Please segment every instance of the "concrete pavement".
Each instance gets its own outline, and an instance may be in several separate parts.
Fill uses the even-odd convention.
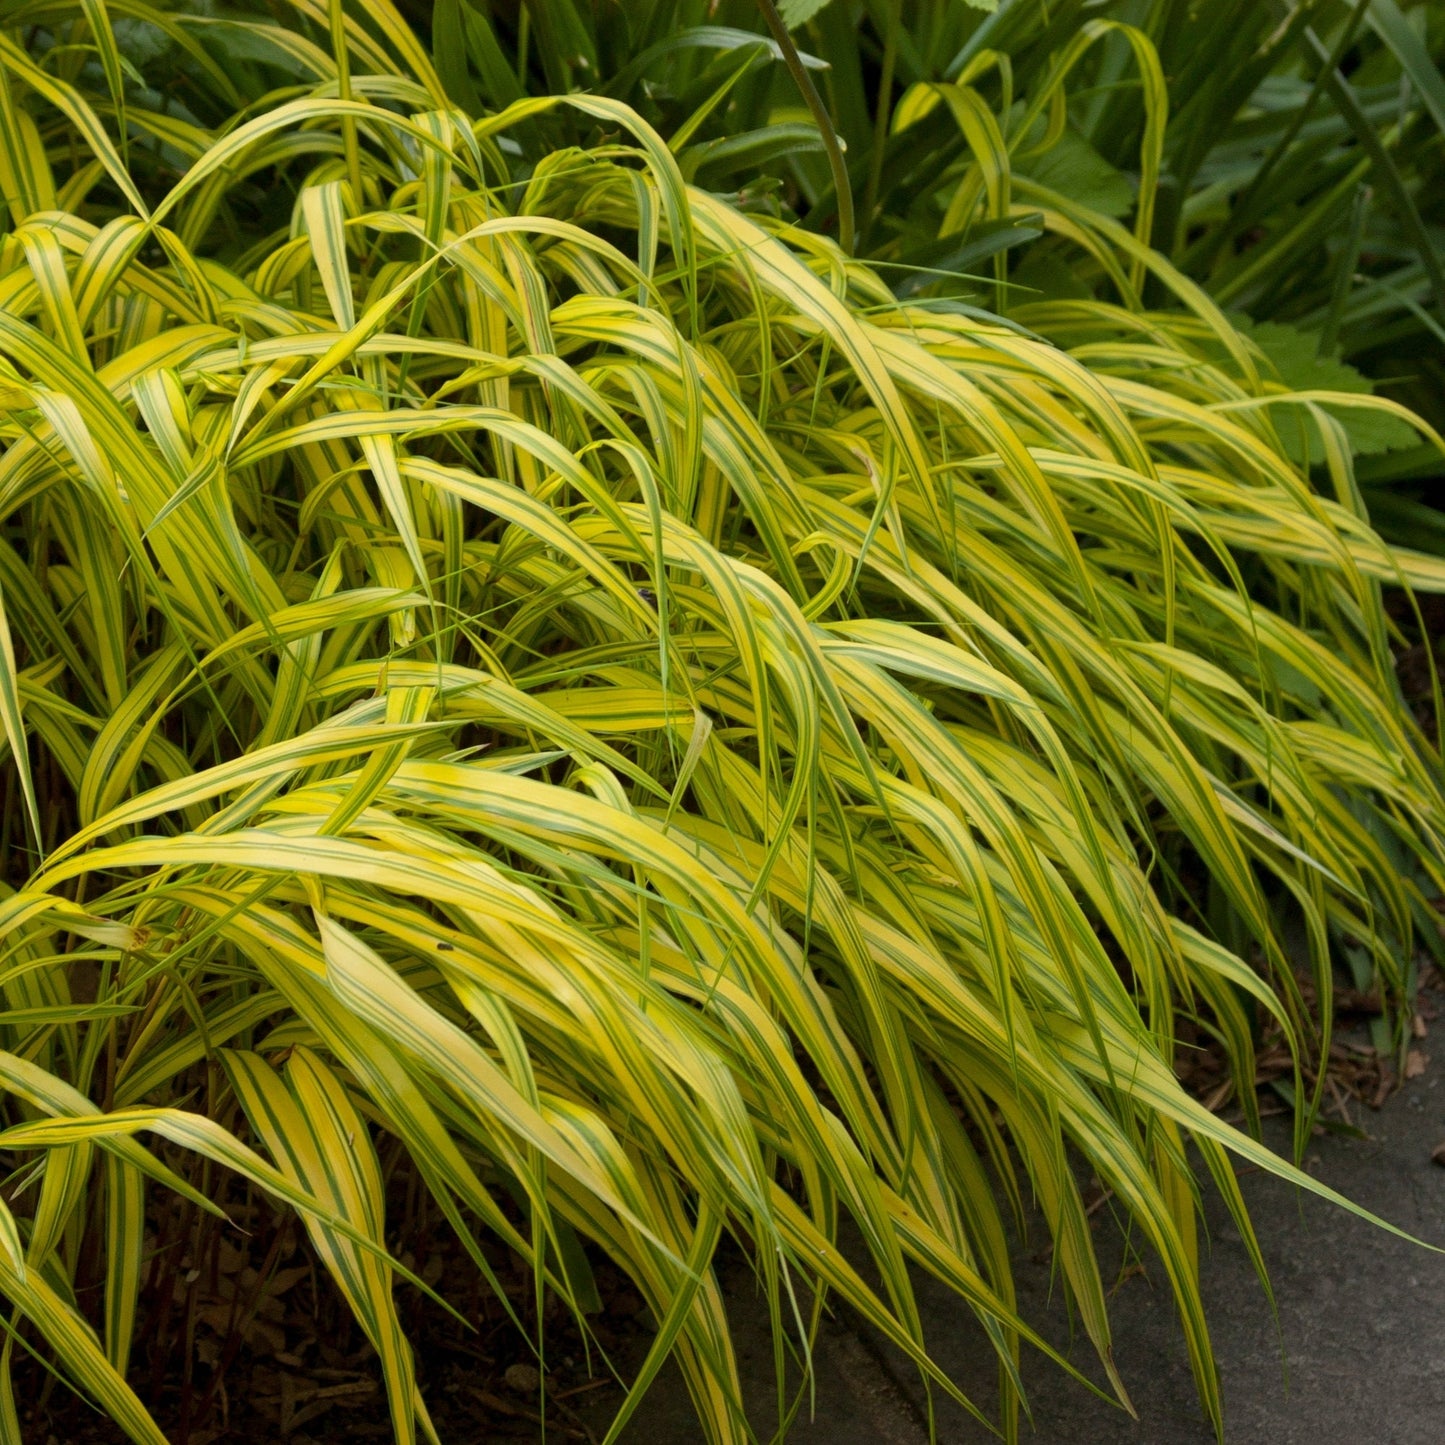
[[[1210,1197],[1203,1289],[1222,1380],[1227,1445],[1445,1445],[1445,1256],[1420,1249],[1267,1175],[1252,1172],[1240,1180],[1266,1256],[1278,1308],[1277,1324],[1236,1231],[1216,1199]],[[1139,1413],[1138,1421],[1086,1392],[1049,1361],[1026,1352],[1022,1369],[1033,1417],[1022,1437],[1035,1445],[1210,1445],[1215,1436],[1201,1415],[1168,1285],[1156,1263],[1121,1280],[1111,1302],[1116,1362]],[[1370,1139],[1316,1138],[1305,1162],[1312,1173],[1362,1205],[1422,1239],[1445,1245],[1445,1169],[1431,1163],[1431,1151],[1445,1139],[1445,1067],[1436,1064],[1363,1122]],[[928,1438],[923,1394],[912,1369],[843,1317],[827,1326],[818,1355],[817,1412],[789,1434],[790,1445],[922,1445]],[[931,1352],[988,1414],[997,1391],[994,1360],[971,1316],[947,1290],[921,1278],[918,1288]],[[1015,1262],[1021,1314],[1093,1380],[1103,1378],[1087,1340],[1075,1337],[1044,1262],[1021,1248]],[[772,1356],[764,1317],[745,1271],[738,1270],[730,1300],[744,1376],[763,1440],[772,1432]],[[675,1375],[662,1377],[622,1438],[640,1445],[681,1445],[701,1438],[680,1383]],[[994,1437],[949,1401],[936,1407],[940,1445],[977,1445]],[[1095,1235],[1109,1282],[1123,1257],[1106,1208],[1097,1218]],[[1284,1131],[1276,1127],[1268,1142],[1285,1148]]]

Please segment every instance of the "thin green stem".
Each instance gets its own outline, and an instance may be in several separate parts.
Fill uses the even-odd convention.
[[[830,166],[838,210],[839,242],[843,250],[851,255],[854,249],[854,212],[851,186],[840,138],[820,94],[809,76],[788,30],[772,0],[758,0],[759,8],[781,52],[791,74],[820,131]]]
[[[1335,69],[1328,69],[1325,81],[1337,106],[1355,133],[1361,149],[1370,159],[1381,191],[1393,208],[1406,237],[1416,250],[1428,276],[1437,310],[1445,317],[1445,268],[1405,183],[1389,154],[1390,144],[1377,133],[1362,108],[1349,81]],[[1318,58],[1325,61],[1331,55],[1311,29],[1306,31],[1306,40]],[[1404,126],[1397,128],[1394,140],[1398,137]]]
[[[901,0],[891,0],[879,83],[872,151],[869,160],[869,171],[863,209],[864,224],[870,223],[876,210],[881,180],[885,146],[891,117],[891,101],[897,54],[897,38],[901,23]]]
[[[1266,194],[1266,186],[1275,169],[1288,154],[1328,87],[1328,78],[1337,68],[1354,39],[1370,0],[1356,0],[1352,10],[1331,51],[1321,58],[1322,63],[1309,92],[1232,208],[1236,226],[1244,222],[1256,201]],[[1203,264],[1209,264],[1235,232],[1232,226],[1220,227],[1208,250],[1199,258]]]
[[[1326,358],[1334,353],[1344,312],[1354,279],[1362,242],[1365,220],[1372,192],[1370,187],[1361,185],[1356,194],[1349,230],[1336,272],[1329,308],[1319,344],[1319,355]]]

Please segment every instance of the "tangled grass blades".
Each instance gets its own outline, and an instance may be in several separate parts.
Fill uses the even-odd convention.
[[[1439,761],[1397,700],[1380,584],[1445,589],[1441,562],[1385,548],[1364,522],[1336,421],[1305,396],[1330,447],[1331,497],[1287,459],[1258,359],[1192,288],[1171,316],[1081,302],[1038,303],[1010,326],[950,304],[905,303],[825,240],[743,215],[683,182],[667,144],[618,102],[529,100],[475,123],[449,108],[419,54],[406,73],[367,70],[360,44],[351,71],[252,107],[213,136],[156,112],[127,122],[188,165],[165,195],[132,178],[95,105],[5,41],[12,223],[0,246],[3,820],[9,887],[0,903],[5,1148],[22,1184],[0,1208],[0,1284],[23,1333],[140,1442],[164,1438],[127,1382],[149,1197],[173,1189],[204,1206],[199,1159],[292,1204],[381,1359],[397,1439],[434,1438],[392,1292],[419,1283],[390,1255],[376,1137],[390,1136],[484,1271],[483,1233],[502,1239],[585,1322],[599,1253],[633,1278],[660,1326],[627,1408],[674,1353],[711,1441],[749,1438],[713,1256],[725,1231],[747,1250],[773,1314],[783,1415],[805,1404],[782,1380],[834,1297],[876,1324],[945,1392],[921,1334],[909,1266],[945,1279],[979,1317],[999,1354],[1004,1435],[1016,1437],[1020,1347],[1004,1219],[1037,1200],[1073,1307],[1113,1378],[1104,1292],[1075,1173],[1103,1180],[1169,1275],[1206,1408],[1220,1410],[1199,1288],[1192,1145],[1254,1247],[1226,1151],[1327,1193],[1189,1098],[1171,1071],[1175,1022],[1195,1016],[1251,1080],[1254,1018],[1273,1014],[1299,1057],[1328,1039],[1330,947],[1361,947],[1396,995],[1425,889],[1441,882]],[[615,137],[510,174],[507,132],[561,103],[587,108]],[[230,189],[297,184],[290,229],[241,251],[223,220]],[[1301,919],[1322,1015],[1308,1012],[1282,938]],[[82,1238],[104,1234],[94,1319],[75,1293]],[[9,1380],[16,1333],[0,1355],[0,1439],[20,1438]],[[876,1292],[834,1246],[846,1216],[881,1281]]]

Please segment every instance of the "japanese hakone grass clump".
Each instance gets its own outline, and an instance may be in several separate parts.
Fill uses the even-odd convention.
[[[1424,890],[1440,883],[1440,760],[1397,699],[1381,585],[1445,589],[1440,562],[1384,547],[1365,522],[1335,423],[1311,395],[1338,485],[1322,496],[1288,455],[1256,354],[1202,297],[1141,252],[1188,309],[1158,314],[1080,301],[1035,304],[1024,331],[943,303],[907,303],[827,240],[742,215],[683,182],[668,147],[626,107],[597,97],[524,102],[476,123],[449,107],[423,56],[254,106],[215,137],[151,116],[188,168],[169,193],[139,185],[81,93],[7,47],[16,186],[0,257],[3,787],[4,1149],[19,1171],[0,1211],[0,1283],[23,1337],[142,1442],[164,1438],[129,1385],[149,1206],[227,1168],[292,1207],[379,1356],[398,1440],[434,1437],[393,1292],[425,1287],[389,1253],[382,1153],[426,1188],[482,1271],[499,1239],[586,1325],[600,1256],[635,1280],[659,1327],[623,1416],[672,1354],[712,1441],[749,1438],[714,1257],[727,1234],[751,1260],[773,1319],[783,1417],[807,1406],[791,1370],[838,1299],[903,1348],[940,1395],[958,1393],[928,1358],[909,1270],[936,1274],[979,1319],[999,1358],[1003,1433],[1017,1434],[1019,1351],[1040,1343],[1014,1309],[1009,1221],[1038,1204],[1065,1292],[1123,1400],[1079,1174],[1097,1176],[1172,1284],[1205,1408],[1220,1411],[1199,1285],[1196,1162],[1205,1166],[1258,1259],[1229,1154],[1327,1192],[1189,1098],[1173,1077],[1174,1028],[1185,1018],[1227,1052],[1253,1124],[1253,1039],[1269,1019],[1294,1053],[1301,1142],[1316,1108],[1302,1065],[1329,1042],[1331,948],[1358,948],[1398,996]],[[549,157],[516,184],[508,136],[561,103],[604,121],[612,142]],[[294,193],[289,226],[239,249],[224,207],[238,187]],[[0,1355],[0,1422],[16,1438],[12,1335]],[[876,1285],[835,1247],[847,1220]]]

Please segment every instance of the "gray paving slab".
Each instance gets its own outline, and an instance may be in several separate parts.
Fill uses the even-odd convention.
[[[1237,1232],[1217,1199],[1208,1206],[1209,1240],[1202,1290],[1219,1365],[1228,1445],[1438,1445],[1445,1440],[1445,1257],[1408,1243],[1269,1175],[1250,1173],[1240,1180],[1265,1255],[1278,1313],[1272,1313]],[[1054,1367],[1036,1357],[1024,1364],[1036,1441],[1050,1445],[1207,1445],[1215,1436],[1201,1414],[1180,1326],[1158,1265],[1122,1282],[1112,1300],[1115,1359],[1139,1414],[1137,1421],[1081,1391]],[[1371,1139],[1317,1138],[1305,1159],[1308,1170],[1354,1201],[1421,1239],[1445,1245],[1445,1171],[1431,1162],[1431,1150],[1445,1138],[1445,1090],[1438,1073],[1422,1079],[1365,1122]],[[1086,1373],[1100,1379],[1086,1341],[1069,1342],[1068,1320],[1049,1304],[1047,1271],[1026,1256],[1017,1266],[1024,1317],[1047,1322],[1046,1336]],[[988,1381],[978,1367],[978,1350],[948,1318],[955,1310],[929,1285],[924,1304],[935,1356],[962,1382],[984,1396]],[[947,1417],[941,1438],[964,1445],[990,1438],[968,1421]],[[1270,1134],[1276,1147],[1287,1147],[1282,1130]],[[909,1380],[907,1398],[919,1398]]]
[[[1240,1179],[1265,1253],[1278,1311],[1272,1313],[1236,1231],[1216,1198],[1208,1202],[1203,1288],[1221,1376],[1228,1445],[1445,1445],[1445,1256],[1414,1246],[1266,1174],[1252,1171]],[[1023,1438],[1034,1445],[1209,1445],[1215,1435],[1201,1414],[1172,1300],[1157,1263],[1118,1281],[1111,1303],[1116,1362],[1139,1414],[1137,1419],[1090,1395],[1038,1354],[1023,1363],[1032,1414]],[[1445,1067],[1435,1066],[1363,1121],[1369,1139],[1315,1138],[1305,1161],[1309,1171],[1366,1208],[1422,1239],[1445,1246],[1445,1169],[1431,1163],[1431,1150],[1445,1139]],[[908,1366],[842,1318],[827,1327],[818,1352],[817,1412],[788,1435],[798,1445],[919,1445],[927,1440],[925,1396]],[[942,1287],[918,1281],[929,1346],[938,1362],[989,1412],[997,1392],[994,1362],[970,1314]],[[1045,1263],[1021,1246],[1015,1264],[1022,1314],[1084,1373],[1103,1380],[1089,1343],[1072,1332]],[[764,1315],[740,1273],[728,1303],[740,1342],[741,1367],[763,1440],[773,1431],[772,1357]],[[675,1376],[662,1378],[622,1439],[657,1445],[701,1438],[680,1383]],[[994,1437],[947,1401],[935,1415],[940,1445],[980,1445]],[[1112,1280],[1122,1257],[1114,1224],[1103,1209],[1096,1218],[1099,1253]],[[1278,1148],[1287,1144],[1278,1126],[1266,1137]]]

